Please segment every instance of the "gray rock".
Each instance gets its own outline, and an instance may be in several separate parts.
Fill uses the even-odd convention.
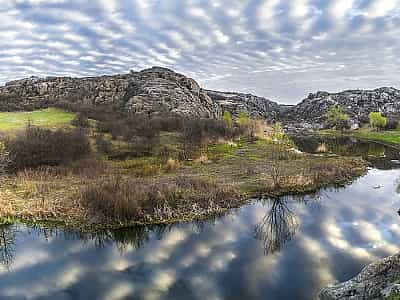
[[[155,67],[137,72],[130,72],[129,74],[81,78],[59,77],[38,78],[34,77],[9,82],[4,86],[0,88],[0,109],[5,110],[45,108],[61,101],[82,102],[94,105],[107,105],[117,107],[124,111],[155,114],[164,112],[210,118],[217,118],[221,116],[221,109],[193,79],[184,76],[166,68]]]
[[[319,297],[322,300],[345,299],[357,300],[366,299],[383,299],[393,293],[399,292],[400,272],[400,253],[372,264],[364,268],[359,275],[349,281],[325,288],[320,292]]]
[[[221,92],[217,91],[207,90],[207,94],[209,95],[211,99],[218,103],[222,107],[223,111],[229,111],[233,116],[237,116],[240,112],[244,112],[248,113],[250,117],[257,118],[262,118],[271,121],[277,120],[283,106],[282,106],[275,102],[265,98],[256,96],[251,94],[236,93],[230,92]]]
[[[291,122],[302,122],[306,121],[315,124],[325,124],[326,120],[326,115],[330,107],[337,105],[341,106],[350,117],[350,124],[353,128],[357,128],[360,124],[368,121],[368,116],[370,112],[381,112],[387,116],[398,116],[400,112],[400,90],[390,87],[384,87],[373,90],[349,90],[337,93],[319,92],[310,95],[298,104],[286,110],[284,117]]]

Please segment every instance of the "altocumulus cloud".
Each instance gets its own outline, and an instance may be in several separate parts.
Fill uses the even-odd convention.
[[[0,0],[0,85],[11,79],[32,76],[86,76],[129,72],[130,68],[137,70],[155,65],[169,67],[197,79],[206,88],[256,93],[283,102],[292,103],[297,102],[309,92],[320,90],[336,91],[349,88],[374,88],[380,86],[398,86],[399,66],[400,0],[218,0]]]

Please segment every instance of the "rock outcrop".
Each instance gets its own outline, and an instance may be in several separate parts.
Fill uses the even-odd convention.
[[[325,288],[320,292],[319,297],[322,300],[327,300],[348,299],[352,300],[371,299],[383,299],[391,295],[396,295],[400,298],[400,254],[396,254],[396,255],[386,258],[378,262],[372,264],[363,269],[360,274],[355,277],[355,278],[340,284]]]
[[[244,112],[248,113],[250,117],[256,118],[258,117],[273,121],[277,120],[280,113],[282,109],[281,106],[277,103],[268,99],[250,94],[237,93],[231,92],[223,92],[208,90],[206,90],[211,99],[218,103],[222,107],[223,111],[229,111],[232,115],[237,116],[240,112]]]
[[[400,112],[400,90],[389,87],[385,87],[372,90],[349,90],[337,93],[319,92],[311,94],[297,105],[281,105],[268,99],[249,94],[203,90],[196,81],[183,75],[166,68],[154,67],[141,71],[118,75],[80,78],[64,77],[55,77],[41,78],[33,77],[9,82],[4,86],[0,87],[0,111],[15,110],[30,110],[52,106],[63,101],[74,102],[81,102],[94,105],[109,105],[127,112],[152,114],[167,113],[210,118],[219,118],[224,110],[230,111],[235,117],[242,111],[246,112],[252,117],[258,117],[273,121],[280,121],[294,128],[321,128],[326,126],[326,114],[330,107],[337,105],[341,106],[350,117],[350,125],[354,128],[367,121],[369,112],[379,111],[388,116],[398,116]]]
[[[349,90],[337,93],[319,92],[310,95],[298,104],[288,109],[284,117],[289,121],[312,124],[323,127],[326,121],[326,114],[330,107],[337,105],[343,108],[350,118],[350,124],[354,129],[362,123],[368,122],[368,116],[370,112],[380,112],[389,117],[393,116],[397,117],[400,113],[400,90],[390,87],[384,87],[373,90]]]
[[[36,78],[36,77],[8,82],[5,86],[0,87],[0,110],[28,110],[47,107],[62,101],[80,102],[96,105],[106,105],[115,106],[126,112],[138,112],[151,114],[160,113],[173,113],[192,116],[216,118],[221,116],[221,109],[193,79],[184,76],[166,68],[153,67],[149,69],[122,75],[79,78],[64,77]]]

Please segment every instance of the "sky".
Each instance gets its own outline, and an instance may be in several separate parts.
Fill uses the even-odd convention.
[[[205,88],[227,91],[248,92],[283,103],[297,103],[311,92],[322,90],[334,92],[349,89],[388,86],[399,87],[400,51],[400,0],[170,0],[0,0],[0,85],[10,80],[33,76],[89,76],[122,73],[157,66],[168,67],[195,79]]]

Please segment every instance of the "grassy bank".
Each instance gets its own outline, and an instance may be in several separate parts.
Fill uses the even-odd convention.
[[[50,128],[57,128],[61,126],[68,126],[73,119],[75,115],[74,113],[64,111],[59,109],[53,108],[49,108],[41,110],[29,112],[0,112],[0,131],[9,131],[25,127],[28,122],[37,126],[45,127]]]
[[[325,135],[333,135],[337,136],[339,135],[352,136],[363,139],[374,141],[381,142],[391,145],[400,145],[400,131],[395,130],[387,131],[376,131],[366,128],[364,129],[355,130],[349,131],[344,131],[344,132],[333,130],[324,130],[320,131],[320,134]]]
[[[230,138],[214,136],[213,132],[223,132],[226,137],[226,130],[217,123],[184,123],[185,129],[161,130],[146,136],[146,140],[135,132],[132,139],[130,131],[128,140],[123,138],[119,134],[99,133],[100,126],[95,127],[92,120],[86,131],[93,151],[89,155],[73,162],[56,166],[43,166],[32,169],[19,168],[13,172],[0,176],[0,218],[6,221],[15,220],[38,223],[49,222],[65,226],[85,228],[123,227],[138,224],[155,224],[202,219],[222,214],[245,203],[253,196],[275,196],[310,192],[329,185],[345,184],[366,171],[366,163],[359,158],[312,155],[296,152],[283,135],[277,142],[275,132],[249,137],[242,133]],[[142,129],[143,121],[136,125],[132,121],[129,127],[123,126],[123,131],[141,125],[139,133],[149,129]],[[202,137],[198,142],[196,131]],[[195,144],[187,142],[195,139]]]

